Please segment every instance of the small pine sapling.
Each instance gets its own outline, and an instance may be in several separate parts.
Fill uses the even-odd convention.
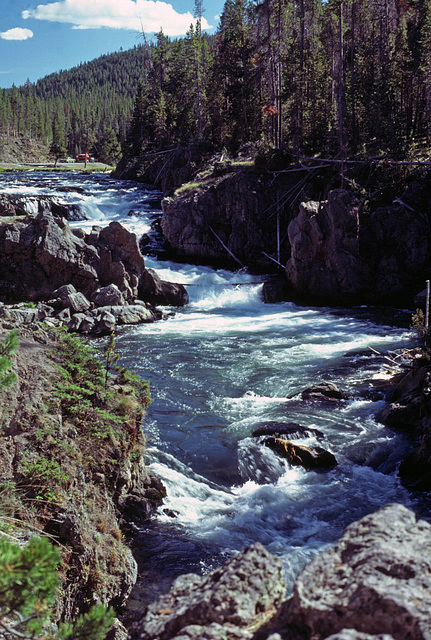
[[[105,367],[105,393],[108,385],[108,378],[110,370],[116,370],[116,365],[121,355],[115,352],[115,335],[113,331],[112,331],[107,340],[107,343],[104,352],[104,356],[106,364]]]
[[[10,356],[14,354],[19,345],[18,333],[18,329],[13,329],[6,337],[4,341],[0,340],[0,392],[11,386],[16,380],[16,374],[8,370],[12,367],[12,362]]]
[[[56,596],[60,581],[57,571],[60,560],[60,552],[46,538],[35,536],[24,546],[0,538],[0,637],[9,638],[52,640],[56,639],[67,640],[104,640],[113,625],[115,614],[112,609],[107,610],[103,605],[96,605],[87,613],[82,615],[73,623],[60,623],[58,634],[44,633],[46,626],[52,619]]]

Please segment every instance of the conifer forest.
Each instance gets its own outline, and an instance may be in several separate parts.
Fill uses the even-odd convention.
[[[386,153],[401,159],[414,145],[428,142],[431,132],[431,0],[227,0],[215,35],[207,35],[199,28],[204,7],[196,2],[194,21],[185,37],[173,40],[160,32],[149,41],[143,34],[140,44],[129,50],[106,55],[67,71],[59,71],[36,82],[0,91],[0,131],[3,136],[21,136],[41,140],[49,146],[54,138],[67,155],[72,155],[85,151],[114,163],[122,154],[135,155],[194,141],[205,141],[217,148],[234,152],[249,142],[284,148],[295,154],[317,154],[341,157]]]

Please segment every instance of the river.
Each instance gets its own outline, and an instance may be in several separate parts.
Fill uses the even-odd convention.
[[[412,337],[408,327],[411,312],[392,308],[363,308],[343,309],[299,306],[293,303],[265,304],[261,300],[262,276],[157,260],[160,238],[155,224],[160,217],[159,193],[152,188],[99,175],[34,173],[1,175],[0,190],[18,195],[57,195],[64,203],[77,204],[87,219],[71,223],[76,226],[103,225],[116,218],[139,235],[149,236],[146,266],[156,269],[163,279],[186,284],[191,302],[182,309],[164,309],[163,321],[119,330],[116,342],[123,363],[150,381],[152,399],[143,427],[147,440],[149,469],[165,483],[168,493],[164,506],[149,524],[137,532],[135,545],[140,564],[140,578],[131,602],[150,599],[168,587],[174,577],[185,572],[206,572],[248,544],[259,541],[283,560],[288,591],[300,569],[320,550],[337,539],[348,524],[384,504],[396,501],[414,507],[413,500],[399,482],[396,468],[406,447],[404,437],[379,424],[373,416],[385,405],[378,384],[389,376],[384,355],[411,344]],[[310,436],[301,443],[323,446],[336,455],[338,467],[321,473],[291,467],[250,435],[253,429],[267,422],[292,422],[324,432],[323,441]],[[333,381],[348,394],[349,400],[336,403],[305,402],[299,398],[300,391],[322,380]]]

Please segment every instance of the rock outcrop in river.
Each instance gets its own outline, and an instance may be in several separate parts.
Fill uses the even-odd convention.
[[[78,329],[83,320],[75,316],[95,308],[101,308],[115,319],[122,316],[122,323],[150,321],[160,316],[147,304],[182,305],[188,302],[188,296],[184,286],[162,282],[155,272],[146,269],[136,236],[115,221],[103,228],[94,227],[91,233],[87,234],[80,229],[72,229],[64,218],[58,217],[46,210],[17,222],[7,222],[0,225],[0,298],[7,302],[20,301],[45,302],[45,315],[53,315],[49,309],[60,312],[64,309],[70,309],[70,316],[64,320],[66,324],[75,317],[72,328]],[[99,309],[89,322],[91,331],[101,313]],[[64,295],[57,293],[66,285],[72,288]],[[110,287],[118,293],[109,297],[106,289]],[[127,305],[124,313],[119,307]]]
[[[417,520],[414,513],[399,504],[389,505],[349,526],[336,544],[321,553],[307,565],[296,581],[292,597],[280,603],[283,593],[279,561],[258,544],[250,547],[218,569],[203,578],[194,575],[184,576],[177,580],[170,591],[151,606],[132,634],[134,640],[304,640],[384,638],[388,640],[425,640],[431,638],[431,525],[423,520]]]
[[[258,175],[253,172],[240,171],[227,165],[221,168],[216,168],[208,180],[204,178],[196,185],[186,186],[174,196],[166,198],[162,201],[163,214],[161,225],[171,253],[178,258],[206,264],[225,265],[234,268],[249,266],[258,271],[273,270],[274,264],[265,254],[276,255],[277,241],[277,189],[267,177]],[[281,246],[287,249],[282,241]]]
[[[431,240],[426,200],[419,204],[417,210],[402,202],[397,202],[390,206],[378,208],[371,213],[366,213],[358,199],[350,192],[340,189],[329,192],[328,201],[301,203],[298,216],[289,224],[288,231],[291,248],[291,256],[286,265],[287,279],[295,293],[328,302],[393,302],[401,297],[408,297],[422,288],[429,264],[429,253]]]

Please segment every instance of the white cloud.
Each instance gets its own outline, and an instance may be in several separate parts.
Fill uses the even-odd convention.
[[[14,40],[19,41],[26,40],[33,37],[33,32],[29,29],[24,28],[16,27],[0,33],[0,38],[7,40]]]
[[[22,11],[22,18],[32,18],[54,22],[69,23],[73,24],[74,28],[85,29],[105,27],[150,32],[157,32],[162,28],[166,36],[177,36],[185,34],[191,24],[195,21],[191,13],[180,14],[169,4],[160,0],[61,0],[48,4],[40,4],[34,9]],[[202,29],[211,28],[203,17],[202,22]]]

